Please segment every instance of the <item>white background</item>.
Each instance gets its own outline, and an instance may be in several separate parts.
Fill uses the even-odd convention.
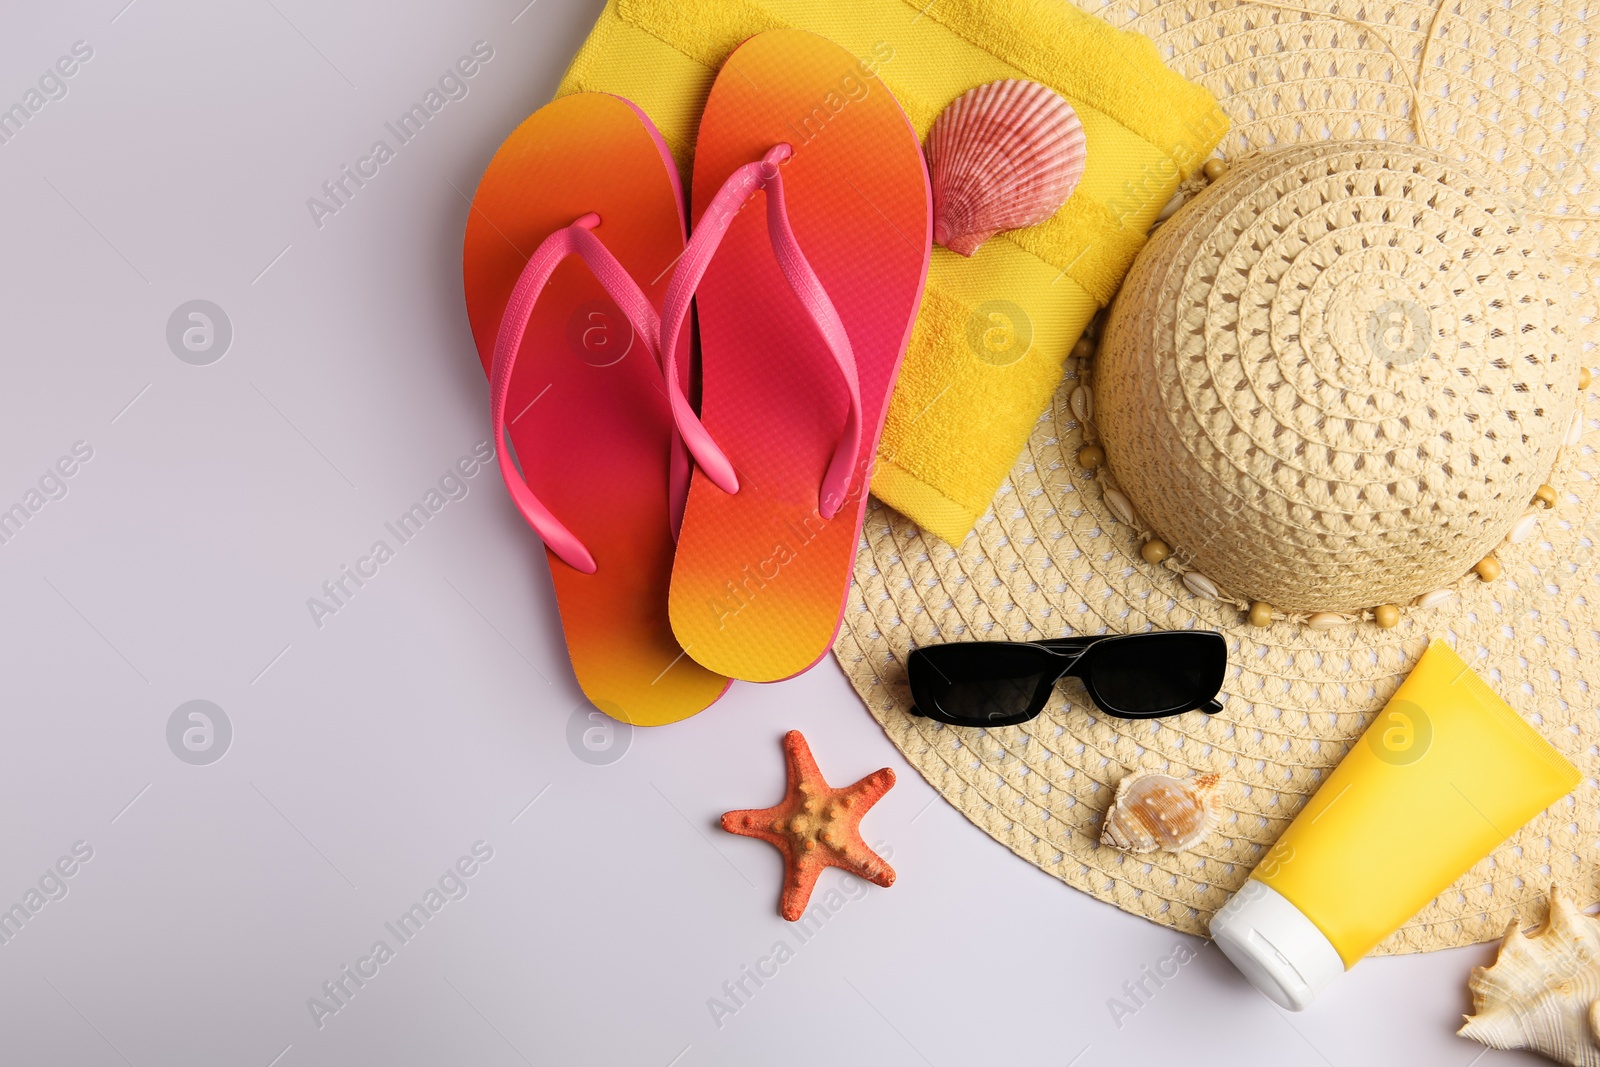
[[[574,755],[567,728],[582,699],[566,664],[543,555],[488,470],[319,629],[305,603],[486,435],[487,393],[462,310],[459,251],[471,193],[497,143],[552,92],[600,8],[595,0],[478,0],[434,5],[298,0],[8,1],[0,12],[0,107],[16,102],[79,40],[94,55],[0,152],[0,509],[17,502],[79,440],[94,454],[0,553],[0,908],[16,902],[78,840],[94,855],[0,952],[0,1063],[29,1065],[706,1064],[1504,1064],[1542,1062],[1457,1039],[1468,968],[1492,958],[1489,946],[1364,963],[1298,1017],[1252,992],[1216,950],[1069,890],[1010,854],[951,810],[900,758],[829,660],[804,677],[767,688],[741,684],[698,719],[632,735],[620,760],[593,766]],[[901,780],[865,821],[865,836],[891,850],[898,883],[856,895],[805,945],[775,913],[781,867],[775,849],[716,829],[722,810],[773,804],[782,792],[781,733],[800,727],[835,785],[891,765]],[[348,205],[318,228],[305,204],[480,39],[495,57]],[[468,887],[319,1029],[306,1002],[402,913],[479,840],[495,850]],[[165,740],[173,709],[198,697],[224,708],[235,733],[224,758],[206,767],[180,762]],[[167,318],[195,297],[221,305],[235,334],[221,361],[193,367],[168,350]],[[1119,1027],[1107,1003],[1183,940],[1199,954]],[[718,1026],[707,1003],[785,937],[793,958]],[[847,884],[831,870],[818,894]]]

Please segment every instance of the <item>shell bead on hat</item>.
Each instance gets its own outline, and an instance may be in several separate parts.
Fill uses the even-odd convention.
[[[1186,201],[1186,195],[1180,190],[1166,203],[1158,214],[1156,221],[1160,223],[1165,221],[1178,211]]]
[[[1134,525],[1135,515],[1132,506],[1126,496],[1117,490],[1107,488],[1103,493],[1105,504],[1117,521],[1125,525]]]
[[[1092,388],[1086,384],[1080,384],[1072,393],[1070,401],[1070,407],[1076,419],[1082,424],[1090,423],[1093,419],[1094,410]]]
[[[1034,225],[1050,218],[1062,207],[1083,175],[1086,159],[1086,141],[1081,122],[1072,106],[1054,91],[1037,82],[1009,79],[979,86],[958,97],[935,121],[926,141],[933,201],[934,241],[968,258],[995,233]]]
[[[1440,588],[1424,594],[1416,599],[1416,607],[1424,609],[1432,609],[1441,607],[1454,601],[1457,596],[1455,590],[1448,588]]]

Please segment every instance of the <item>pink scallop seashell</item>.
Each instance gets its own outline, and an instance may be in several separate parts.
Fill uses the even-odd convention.
[[[1085,136],[1073,106],[1049,88],[1037,82],[1011,79],[984,84],[958,97],[936,120],[926,142],[933,196],[935,241],[968,258],[993,234],[1036,224],[1050,218],[1065,202],[1083,174],[1086,158]]]

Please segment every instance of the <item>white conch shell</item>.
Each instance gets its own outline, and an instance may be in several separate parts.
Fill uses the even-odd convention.
[[[1474,1012],[1457,1033],[1496,1049],[1528,1049],[1570,1067],[1600,1067],[1600,1012],[1600,920],[1584,915],[1575,905],[1552,886],[1549,918],[1541,931],[1532,937],[1523,936],[1516,918],[1511,921],[1492,967],[1474,967],[1468,983]]]
[[[1144,771],[1131,773],[1119,782],[1113,802],[1105,817],[1101,843],[1135,853],[1147,853],[1159,850],[1177,853],[1196,844],[1213,829],[1217,821],[1220,777],[1212,772],[1187,779],[1177,779],[1162,773]]]
[[[1050,218],[1063,205],[1082,176],[1086,160],[1086,141],[1080,120],[1069,102],[1038,82],[1010,79],[981,85],[957,98],[935,121],[926,143],[932,191],[935,241],[964,256],[972,256],[983,243],[997,232],[1033,225]]]
[[[1216,585],[1205,575],[1198,571],[1187,571],[1182,576],[1182,582],[1192,593],[1207,600],[1217,600],[1220,594]]]

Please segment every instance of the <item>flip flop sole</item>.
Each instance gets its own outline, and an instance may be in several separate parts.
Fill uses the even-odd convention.
[[[782,166],[789,214],[798,242],[830,296],[849,335],[859,372],[864,445],[848,498],[832,519],[822,519],[818,492],[848,411],[848,393],[838,367],[781,272],[770,245],[761,193],[742,209],[714,256],[696,297],[703,366],[702,421],[740,475],[740,492],[726,495],[697,470],[691,485],[671,588],[671,619],[679,640],[692,657],[717,672],[752,681],[775,681],[804,671],[827,653],[840,623],[885,408],[923,291],[931,245],[931,199],[920,143],[896,101],[865,63],[821,36],[781,29],[752,37],[729,57],[712,87],[699,128],[693,184],[694,215],[697,219],[730,173],[785,141],[794,153]]]
[[[685,657],[670,628],[666,602],[674,551],[668,516],[668,458],[673,427],[655,358],[581,260],[573,256],[556,269],[535,307],[522,343],[507,405],[510,435],[530,489],[590,549],[598,569],[586,576],[547,551],[567,646],[578,683],[594,705],[617,719],[638,725],[660,725],[692,716],[718,698],[729,682]],[[464,276],[469,321],[485,371],[489,370],[502,315],[526,259],[546,236],[591,211],[602,218],[594,232],[640,285],[659,311],[671,266],[685,246],[682,198],[674,163],[648,119],[625,99],[586,92],[558,99],[530,116],[505,141],[490,162],[474,198],[465,237]]]

